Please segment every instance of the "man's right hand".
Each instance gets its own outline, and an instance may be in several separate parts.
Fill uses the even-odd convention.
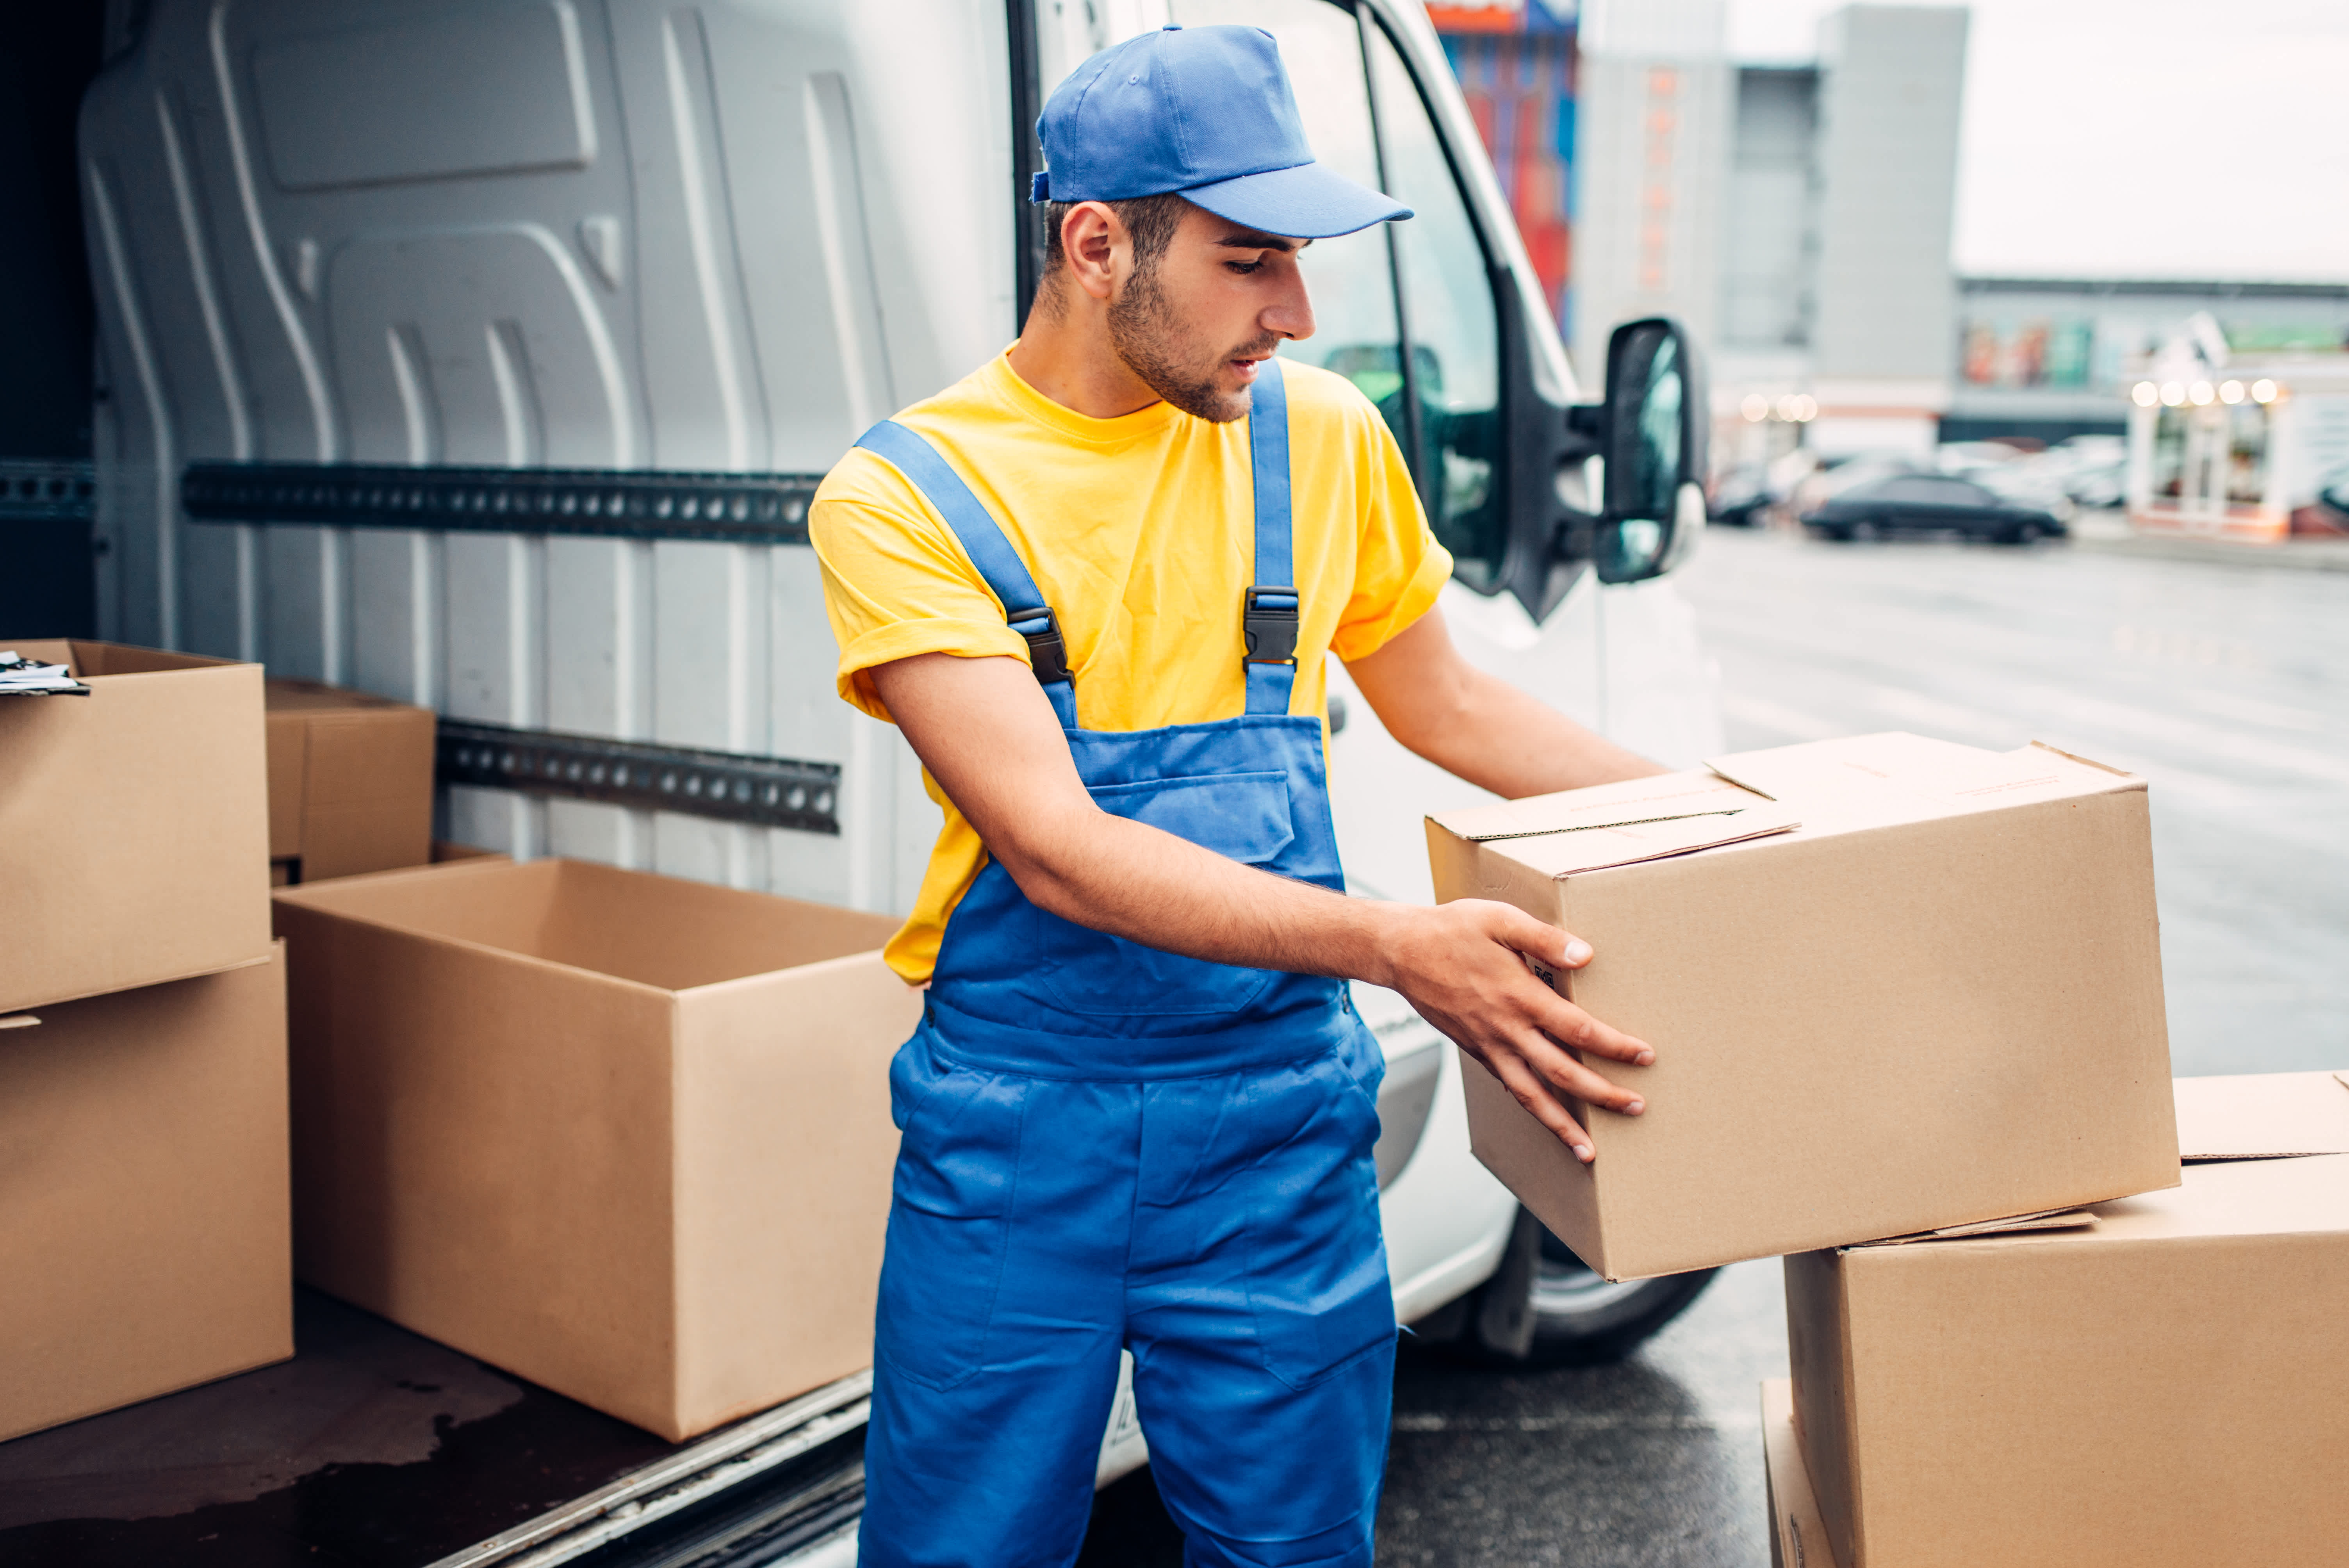
[[[1527,956],[1552,969],[1578,969],[1593,957],[1590,944],[1503,903],[1463,899],[1436,907],[1386,906],[1396,918],[1381,942],[1391,970],[1380,982],[1402,995],[1425,1019],[1482,1063],[1524,1107],[1588,1163],[1596,1156],[1589,1134],[1567,1108],[1564,1096],[1625,1115],[1638,1115],[1645,1109],[1641,1098],[1587,1068],[1574,1052],[1640,1066],[1652,1064],[1654,1053],[1646,1044],[1600,1022],[1549,988],[1526,967]]]

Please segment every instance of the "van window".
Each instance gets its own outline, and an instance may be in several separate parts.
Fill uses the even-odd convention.
[[[1498,588],[1508,531],[1499,471],[1503,456],[1498,332],[1486,258],[1448,159],[1416,85],[1385,35],[1375,26],[1364,28],[1374,107],[1384,157],[1385,190],[1415,210],[1413,219],[1390,225],[1402,282],[1402,327],[1411,345],[1423,460],[1418,476],[1436,533],[1455,557],[1455,574],[1485,593]]]
[[[1484,592],[1496,589],[1508,534],[1498,473],[1502,454],[1498,335],[1486,259],[1438,134],[1411,74],[1380,27],[1330,0],[1173,0],[1170,18],[1185,26],[1233,23],[1265,27],[1278,39],[1316,158],[1348,178],[1391,193],[1415,210],[1413,219],[1312,244],[1302,254],[1318,324],[1314,338],[1284,347],[1284,355],[1345,374],[1378,406],[1409,460],[1438,537],[1454,555],[1456,575]]]

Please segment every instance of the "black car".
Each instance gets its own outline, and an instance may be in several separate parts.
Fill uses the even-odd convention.
[[[1837,494],[1801,519],[1816,536],[1847,542],[1864,531],[1876,532],[1956,531],[1975,538],[2018,544],[2066,535],[2064,524],[2046,511],[2011,503],[1986,488],[1965,480],[1930,474],[1897,474],[1863,482]]]

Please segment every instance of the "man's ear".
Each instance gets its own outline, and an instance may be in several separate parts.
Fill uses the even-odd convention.
[[[1073,206],[1061,222],[1061,236],[1064,263],[1075,285],[1097,300],[1107,301],[1113,294],[1120,274],[1130,265],[1132,244],[1127,228],[1115,211],[1101,201],[1083,201]]]

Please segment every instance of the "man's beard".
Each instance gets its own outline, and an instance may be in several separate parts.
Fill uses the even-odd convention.
[[[1216,385],[1216,377],[1228,360],[1268,356],[1278,346],[1278,336],[1269,334],[1205,363],[1184,351],[1189,346],[1166,307],[1154,272],[1136,272],[1107,312],[1106,323],[1112,348],[1125,366],[1166,402],[1195,417],[1219,424],[1238,419],[1250,411],[1252,387],[1228,393]]]

